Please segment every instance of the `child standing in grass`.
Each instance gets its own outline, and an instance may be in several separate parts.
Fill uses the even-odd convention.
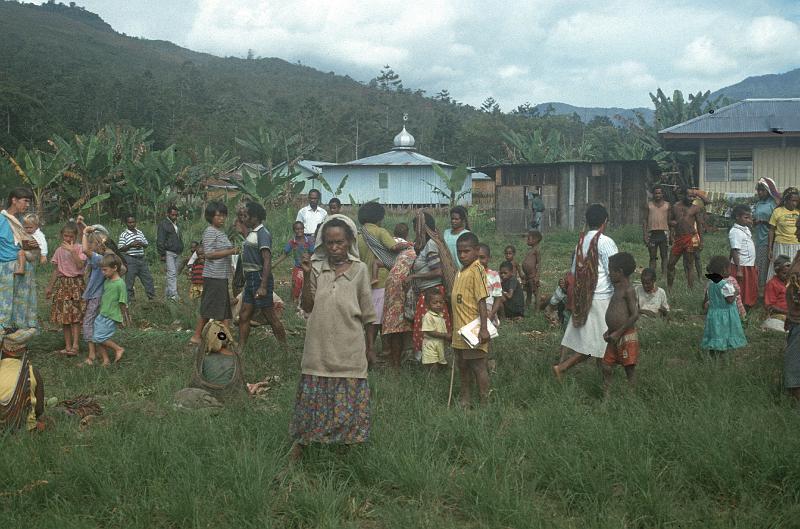
[[[88,355],[84,363],[88,365],[93,365],[96,358],[96,348],[93,340],[94,328],[94,323],[99,313],[105,278],[101,266],[102,260],[106,252],[105,242],[106,238],[104,234],[95,230],[94,226],[87,226],[84,230],[82,237],[82,245],[83,251],[87,257],[88,281],[83,295],[86,305],[82,326],[83,339],[88,343]]]
[[[708,349],[713,356],[728,350],[744,347],[747,343],[735,302],[736,296],[736,289],[729,280],[729,258],[722,256],[713,256],[707,267],[709,281],[702,308],[707,311],[705,328],[701,344],[702,349]]]
[[[755,247],[750,230],[753,224],[750,206],[739,204],[733,208],[733,215],[735,223],[729,232],[730,255],[732,275],[736,278],[740,288],[742,302],[747,311],[758,302],[758,271],[756,267]]]
[[[497,315],[503,304],[503,294],[501,278],[499,272],[489,269],[489,260],[491,256],[491,251],[488,245],[481,243],[479,246],[479,254],[478,258],[486,273],[488,291],[489,295],[486,299],[486,303],[488,315],[488,320],[497,326],[499,322]]]
[[[115,255],[110,254],[103,257],[100,264],[102,273],[105,278],[99,313],[94,321],[92,341],[100,352],[103,367],[107,367],[110,363],[107,349],[111,348],[114,352],[114,363],[118,363],[126,350],[111,340],[115,333],[117,325],[124,325],[129,319],[127,308],[127,290],[125,282],[121,278],[119,273],[122,266],[121,260]]]
[[[447,330],[447,325],[443,315],[443,309],[445,304],[444,297],[440,292],[434,291],[426,297],[426,302],[428,309],[423,317],[421,329],[423,333],[422,355],[421,362],[424,366],[429,366],[431,372],[435,372],[440,364],[446,366],[445,349],[446,341],[452,341],[452,336]]]
[[[604,335],[604,339],[608,344],[603,358],[602,367],[605,392],[609,390],[612,373],[612,369],[615,364],[621,364],[624,368],[629,385],[634,383],[635,371],[640,350],[639,342],[635,324],[639,316],[638,300],[635,292],[629,280],[630,275],[635,271],[636,265],[632,254],[621,252],[609,257],[609,275],[614,288],[605,317],[608,328]]]
[[[489,391],[489,379],[487,365],[488,348],[490,336],[487,328],[488,314],[486,303],[488,292],[485,271],[478,258],[479,239],[473,232],[466,232],[459,236],[456,243],[457,253],[462,269],[457,275],[452,289],[451,300],[453,319],[452,345],[460,374],[460,403],[464,408],[470,405],[470,391],[473,377],[478,386],[481,403],[486,403]],[[470,323],[477,318],[479,319],[479,330],[478,337],[480,341],[477,347],[473,348],[458,334],[458,330]]]
[[[506,261],[512,264],[513,268],[513,275],[518,279],[520,283],[524,283],[526,279],[522,268],[516,259],[516,248],[512,245],[507,245],[504,250],[504,256]]]
[[[83,275],[86,258],[80,245],[76,244],[78,229],[74,223],[67,223],[62,227],[61,234],[62,241],[52,257],[52,262],[55,266],[49,283],[45,291],[45,297],[52,297],[51,314],[51,322],[62,325],[65,343],[64,349],[57,351],[57,355],[76,356],[79,350],[80,329],[85,309],[85,303],[83,296],[85,285]]]
[[[539,289],[539,271],[541,259],[539,248],[542,238],[542,234],[537,230],[529,230],[527,236],[527,245],[530,248],[522,263],[522,270],[525,279],[524,286],[526,297],[526,308],[537,307],[536,301]]]
[[[501,264],[499,268],[503,295],[503,308],[505,317],[514,321],[519,321],[523,319],[525,308],[525,300],[522,287],[513,273],[513,263],[506,261]]]
[[[298,221],[293,224],[293,230],[294,236],[286,244],[283,250],[283,254],[277,259],[274,265],[276,267],[288,256],[291,254],[293,258],[292,279],[292,301],[299,304],[299,298],[302,291],[303,281],[303,274],[301,266],[303,255],[312,253],[314,246],[314,238],[304,234],[304,224]]]

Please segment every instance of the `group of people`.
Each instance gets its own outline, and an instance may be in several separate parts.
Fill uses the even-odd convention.
[[[372,201],[359,207],[356,221],[341,213],[341,203],[334,197],[324,210],[317,189],[308,192],[309,205],[299,211],[291,237],[275,257],[273,239],[265,225],[266,211],[259,203],[246,202],[236,211],[234,227],[243,240],[239,248],[226,234],[228,211],[223,203],[210,202],[205,209],[206,228],[201,240],[191,245],[191,296],[200,298],[199,320],[190,341],[198,346],[192,385],[209,391],[248,390],[240,363],[254,316],[259,313],[272,328],[276,339],[285,343],[286,334],[274,303],[273,267],[287,258],[293,259],[292,295],[307,323],[300,377],[290,429],[296,458],[310,442],[356,444],[369,437],[370,413],[367,367],[376,359],[375,343],[380,335],[391,366],[398,368],[409,345],[419,363],[433,371],[449,362],[444,352],[449,345],[461,377],[459,405],[470,406],[473,383],[483,403],[489,395],[488,345],[502,319],[519,320],[528,308],[544,308],[546,317],[568,312],[560,362],[552,367],[559,380],[572,366],[593,357],[599,361],[607,388],[614,364],[624,366],[628,379],[633,382],[640,349],[636,326],[640,315],[669,316],[666,292],[656,285],[655,265],[659,254],[671,288],[677,261],[683,256],[689,287],[698,264],[705,226],[703,193],[678,188],[676,204],[666,202],[664,186],[654,186],[643,230],[651,265],[641,272],[641,285],[631,284],[636,261],[604,233],[609,216],[603,205],[593,204],[586,209],[586,226],[572,256],[571,265],[551,297],[539,297],[540,231],[530,229],[527,238],[528,253],[518,263],[514,246],[506,246],[498,272],[488,268],[492,250],[471,231],[465,207],[451,208],[449,228],[439,231],[432,215],[419,209],[408,223],[397,223],[392,234],[382,226],[386,208]],[[800,249],[796,188],[779,195],[770,181],[760,181],[757,205],[733,208],[734,225],[729,234],[730,254],[709,259],[703,307],[707,314],[702,346],[715,354],[746,345],[741,319],[757,304],[761,291],[771,318],[782,321],[788,333],[786,386],[800,399],[800,265],[794,257]],[[117,326],[126,323],[135,280],[138,276],[149,298],[155,294],[143,250],[150,244],[130,215],[116,245],[103,226],[63,225],[60,244],[50,259],[55,267],[45,293],[52,298],[51,319],[63,326],[65,346],[60,355],[77,356],[81,334],[89,345],[85,364],[94,364],[99,353],[104,365],[122,360],[125,349],[112,340]],[[46,249],[36,234],[36,219],[24,216],[32,198],[31,190],[14,189],[0,218],[0,265],[9,273],[0,275],[0,323],[5,331],[0,379],[0,409],[15,391],[11,379],[25,372],[30,427],[41,413],[42,379],[26,362],[24,343],[36,332],[34,266]],[[183,241],[176,208],[171,207],[158,227],[157,248],[167,271],[166,298],[177,299]],[[232,292],[240,297],[238,347],[229,326],[234,317]],[[767,251],[759,250],[762,229],[766,233]],[[759,270],[758,262],[772,263],[772,271]]]

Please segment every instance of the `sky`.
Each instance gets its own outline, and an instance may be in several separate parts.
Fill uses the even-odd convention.
[[[722,88],[750,76],[784,72],[800,67],[800,3],[796,0],[742,0],[716,1],[612,0],[594,1],[554,0],[496,1],[446,0],[85,0],[76,2],[99,15],[117,31],[144,38],[167,40],[191,49],[221,56],[245,56],[249,50],[262,57],[276,57],[367,82],[378,75],[383,65],[389,65],[400,75],[405,87],[425,90],[430,96],[445,88],[456,100],[477,106],[491,95],[506,112],[524,103],[563,102],[579,106],[652,107],[648,93],[660,87],[667,92],[680,88],[684,92]]]

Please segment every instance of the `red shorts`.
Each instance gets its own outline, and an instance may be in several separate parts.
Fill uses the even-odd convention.
[[[700,240],[698,234],[689,234],[677,237],[674,242],[671,251],[673,255],[677,256],[682,255],[685,253],[694,253],[699,246]]]
[[[301,267],[293,267],[292,272],[292,299],[297,300],[300,296],[302,291],[303,283],[303,272]]]
[[[638,363],[638,359],[640,348],[637,330],[635,328],[626,330],[616,344],[610,343],[608,344],[603,358],[603,362],[608,365],[620,364],[624,366],[634,366]]]
[[[757,305],[758,295],[758,268],[755,266],[743,266],[737,267],[731,263],[730,270],[730,275],[737,278],[740,288],[740,294],[742,302],[746,307],[751,307]],[[741,279],[738,278],[741,273]]]

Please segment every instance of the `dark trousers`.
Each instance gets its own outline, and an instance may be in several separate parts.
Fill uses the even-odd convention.
[[[129,301],[133,301],[135,297],[134,288],[135,279],[138,277],[144,288],[148,299],[154,299],[155,293],[153,279],[146,261],[143,257],[134,257],[125,255],[128,269],[125,278]]]

